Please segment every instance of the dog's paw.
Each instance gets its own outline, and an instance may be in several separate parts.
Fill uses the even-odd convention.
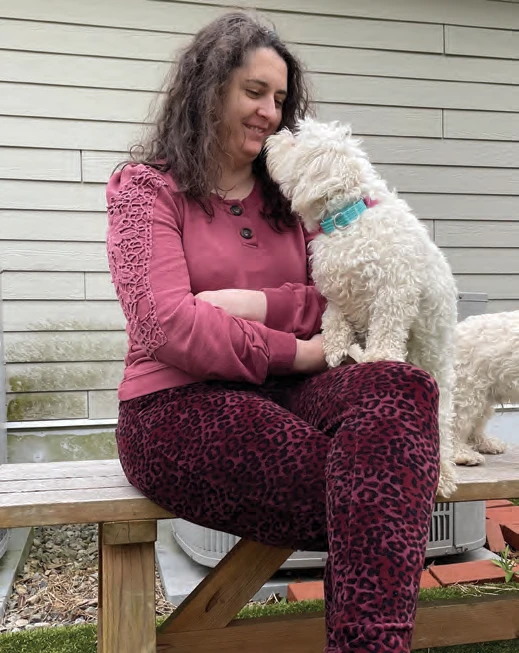
[[[348,355],[357,363],[364,362],[364,350],[356,342],[348,349]]]
[[[456,465],[465,466],[475,466],[480,465],[485,463],[485,459],[483,455],[472,449],[468,447],[464,447],[459,449],[455,451],[454,458]]]
[[[437,495],[443,498],[447,499],[456,491],[457,485],[454,480],[446,479],[441,476],[440,478],[437,491]]]
[[[327,364],[329,368],[334,368],[340,366],[342,362],[346,359],[346,355],[342,352],[338,351],[334,351],[325,353],[325,359]]]
[[[440,477],[437,492],[438,495],[444,498],[449,498],[455,491],[457,487],[456,473],[454,464],[450,462],[440,464]]]
[[[486,437],[482,440],[477,442],[477,450],[482,454],[491,454],[495,455],[504,453],[507,447],[506,443],[503,442],[497,438],[493,437]]]

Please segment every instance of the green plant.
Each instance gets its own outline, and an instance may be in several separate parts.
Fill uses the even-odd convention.
[[[516,559],[510,556],[509,545],[507,544],[504,550],[499,554],[500,558],[497,560],[491,560],[494,564],[504,570],[505,574],[505,582],[510,582],[515,575],[519,575],[515,572],[515,568],[517,565]]]

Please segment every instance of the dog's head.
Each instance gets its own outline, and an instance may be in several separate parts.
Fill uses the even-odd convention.
[[[316,230],[324,214],[332,207],[336,209],[345,204],[360,199],[363,195],[362,183],[364,170],[369,163],[359,146],[359,141],[353,138],[350,127],[339,123],[323,123],[307,118],[299,122],[293,133],[285,129],[269,137],[266,142],[267,164],[270,175],[279,185],[282,192],[291,202],[293,210],[300,214],[307,230],[312,231]]]

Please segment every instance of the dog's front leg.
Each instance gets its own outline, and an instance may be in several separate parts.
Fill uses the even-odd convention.
[[[378,294],[370,309],[370,316],[363,362],[392,361],[406,362],[407,357],[407,344],[410,328],[417,311],[416,306],[405,293],[398,293],[385,291]]]
[[[349,350],[355,339],[355,334],[352,327],[338,306],[330,300],[322,317],[323,347],[326,361],[329,367],[333,368],[338,366],[347,358]]]

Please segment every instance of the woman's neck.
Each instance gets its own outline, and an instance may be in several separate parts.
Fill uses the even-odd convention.
[[[227,167],[222,169],[219,181],[215,190],[219,195],[225,199],[234,199],[239,200],[248,196],[251,192],[254,186],[255,179],[252,170],[252,164],[238,168]]]

